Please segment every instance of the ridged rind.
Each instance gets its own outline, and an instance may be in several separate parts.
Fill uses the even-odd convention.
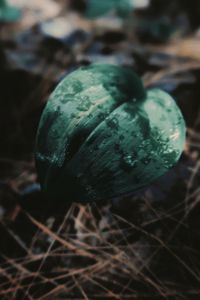
[[[92,65],[74,72],[61,82],[51,96],[42,116],[38,131],[36,146],[36,158],[40,181],[44,189],[52,195],[56,195],[70,201],[97,201],[117,197],[131,193],[143,187],[163,174],[177,162],[182,152],[185,140],[185,124],[180,111],[174,100],[166,93],[158,89],[150,90],[146,96],[141,81],[133,72],[120,67],[109,65]]]

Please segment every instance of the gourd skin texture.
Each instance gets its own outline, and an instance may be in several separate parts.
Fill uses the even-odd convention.
[[[163,91],[156,89],[145,92],[141,81],[133,71],[121,67],[110,65],[93,65],[81,68],[67,76],[57,87],[50,97],[42,115],[38,130],[36,145],[36,164],[42,188],[50,195],[66,199],[66,201],[98,201],[118,197],[129,194],[145,186],[163,174],[176,163],[181,154],[185,140],[185,125],[180,111],[173,99]]]

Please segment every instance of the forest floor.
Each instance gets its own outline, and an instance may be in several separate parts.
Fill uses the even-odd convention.
[[[191,0],[189,7],[186,1],[164,1],[154,0],[142,8],[136,7],[128,19],[123,20],[113,16],[89,20],[83,18],[81,1],[74,1],[72,8],[82,10],[78,13],[65,8],[66,1],[32,1],[14,0],[13,4],[21,6],[23,14],[21,20],[15,23],[0,23],[0,145],[0,299],[6,300],[113,299],[145,299],[200,300],[200,112],[200,10],[198,1]],[[40,116],[51,91],[64,76],[78,67],[93,62],[112,63],[130,67],[141,76],[147,88],[158,87],[170,93],[176,100],[184,116],[187,127],[187,140],[183,155],[175,167],[147,188],[130,197],[106,203],[82,205],[77,203],[68,204],[64,207],[50,208],[40,189],[34,162],[34,142]]]

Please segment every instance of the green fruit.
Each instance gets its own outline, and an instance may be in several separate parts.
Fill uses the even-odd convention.
[[[185,139],[185,124],[180,111],[173,99],[166,93],[157,89],[146,92],[141,81],[133,71],[118,66],[94,64],[86,67],[82,67],[68,76],[60,83],[52,94],[41,117],[36,140],[36,163],[42,188],[50,195],[64,198],[68,201],[95,201],[128,195],[145,186],[163,174],[176,163],[182,152]]]

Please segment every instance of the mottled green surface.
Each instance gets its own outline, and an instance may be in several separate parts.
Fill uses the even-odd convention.
[[[86,17],[91,18],[95,18],[106,14],[110,12],[110,11],[114,11],[118,13],[118,14],[122,16],[126,16],[133,8],[133,0],[88,0],[87,3],[87,8],[85,14]]]
[[[44,111],[39,126],[36,145],[36,159],[39,176],[42,186],[49,194],[66,198],[66,201],[94,201],[116,197],[130,193],[146,185],[163,174],[176,163],[181,154],[185,140],[185,125],[179,109],[173,99],[166,93],[156,89],[145,93],[141,80],[131,70],[111,65],[93,65],[79,69],[72,73],[61,82],[52,94]]]
[[[21,16],[21,12],[18,8],[11,6],[9,6],[6,0],[0,0],[0,21],[7,22],[17,21]]]

